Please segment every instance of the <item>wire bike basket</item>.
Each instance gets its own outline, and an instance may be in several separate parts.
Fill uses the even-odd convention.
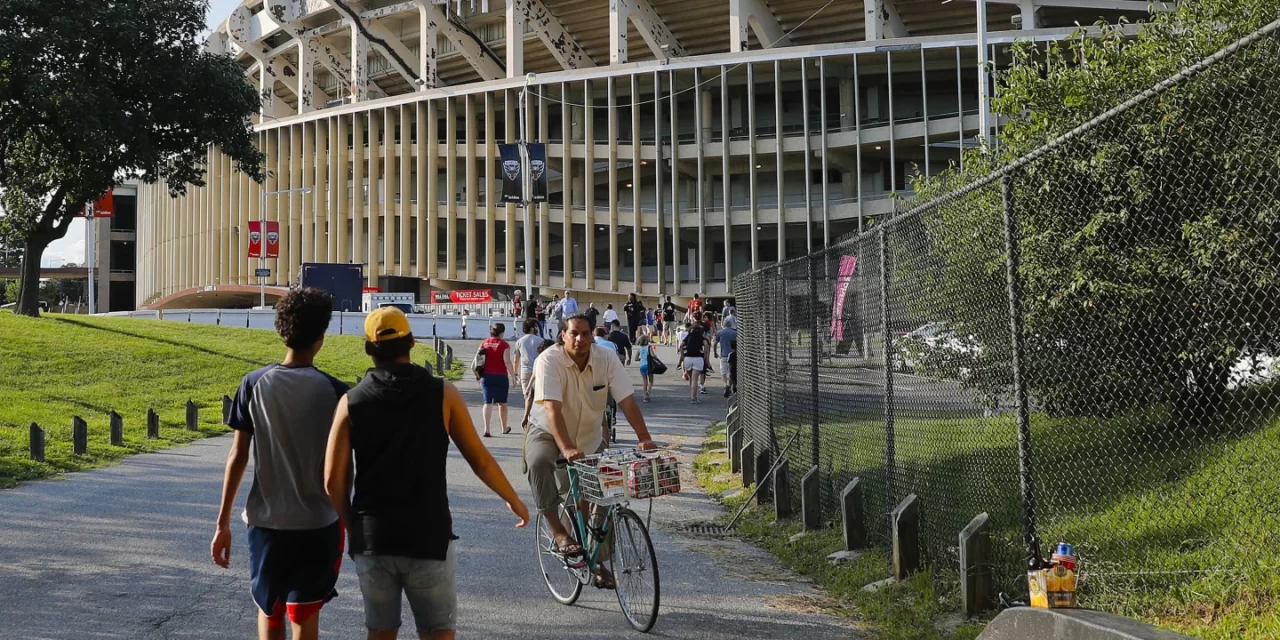
[[[581,494],[588,502],[600,505],[621,504],[633,499],[649,499],[679,493],[680,489],[679,461],[673,453],[658,451],[640,451],[632,449],[605,452],[577,460],[571,465]]]

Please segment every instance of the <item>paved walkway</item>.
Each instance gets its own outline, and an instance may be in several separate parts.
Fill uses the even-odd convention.
[[[210,638],[253,637],[255,609],[249,597],[245,539],[239,527],[234,534],[232,569],[221,570],[209,562],[208,551],[229,437],[132,458],[117,466],[34,483],[0,493],[0,638]],[[678,533],[683,523],[709,520],[721,512],[686,480],[683,494],[654,502],[654,539],[661,569],[662,609],[652,636],[704,640],[739,638],[849,638],[855,631],[828,617],[811,612],[816,590],[788,579],[771,557],[741,543],[700,539]],[[532,529],[517,530],[503,504],[482,486],[455,451],[449,458],[450,495],[459,545],[460,636],[468,638],[637,638],[621,615],[613,593],[588,588],[576,606],[564,607],[551,600],[538,575]],[[708,394],[705,404],[691,406],[674,371],[664,377],[652,403],[641,405],[656,436],[691,455],[709,422],[722,418],[726,404],[718,394]],[[346,561],[338,588],[341,595],[323,611],[324,638],[363,638],[360,596],[350,563]],[[519,433],[485,440],[519,490],[528,497],[527,485],[519,474]],[[469,403],[478,408],[479,389],[472,381],[459,384]],[[455,343],[458,356],[469,358],[475,342]],[[624,425],[619,428],[623,442],[635,438]],[[411,616],[405,607],[406,630],[412,630]]]

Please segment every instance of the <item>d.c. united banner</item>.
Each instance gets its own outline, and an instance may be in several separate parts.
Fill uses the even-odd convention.
[[[531,143],[527,145],[528,149],[532,193],[529,201],[536,202],[543,202],[547,201],[548,185],[548,179],[546,171],[546,152],[545,145],[541,143]]]
[[[279,244],[280,238],[279,227],[279,223],[274,221],[267,221],[265,224],[266,247],[265,252],[265,258],[278,258],[279,254]]]
[[[250,221],[248,224],[249,235],[248,252],[247,256],[251,258],[258,258],[262,257],[262,231],[261,227],[262,223],[258,221]]]
[[[521,162],[518,144],[499,144],[499,149],[501,158],[502,174],[502,187],[501,198],[502,202],[517,203],[522,203],[523,181],[521,174]]]
[[[841,258],[833,303],[830,331],[830,340],[839,342],[844,340],[844,308],[847,295],[858,260],[857,256],[841,256]]]

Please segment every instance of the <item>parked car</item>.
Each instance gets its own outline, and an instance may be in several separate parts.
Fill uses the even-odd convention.
[[[981,347],[971,338],[964,338],[942,322],[929,322],[912,331],[899,334],[895,344],[894,364],[897,370],[935,377],[951,378],[964,380],[968,378],[972,370],[970,365],[973,358],[981,353]]]

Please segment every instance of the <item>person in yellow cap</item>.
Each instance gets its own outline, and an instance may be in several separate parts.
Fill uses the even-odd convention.
[[[419,637],[454,638],[457,609],[455,542],[446,486],[446,461],[451,440],[479,478],[503,500],[523,528],[528,520],[528,510],[478,436],[459,390],[409,361],[415,342],[407,319],[401,310],[386,306],[367,315],[364,330],[367,351],[375,367],[338,403],[329,437],[325,465],[325,487],[335,510],[350,532],[350,552],[359,578],[369,638],[395,638],[401,623],[402,594],[409,599]]]

